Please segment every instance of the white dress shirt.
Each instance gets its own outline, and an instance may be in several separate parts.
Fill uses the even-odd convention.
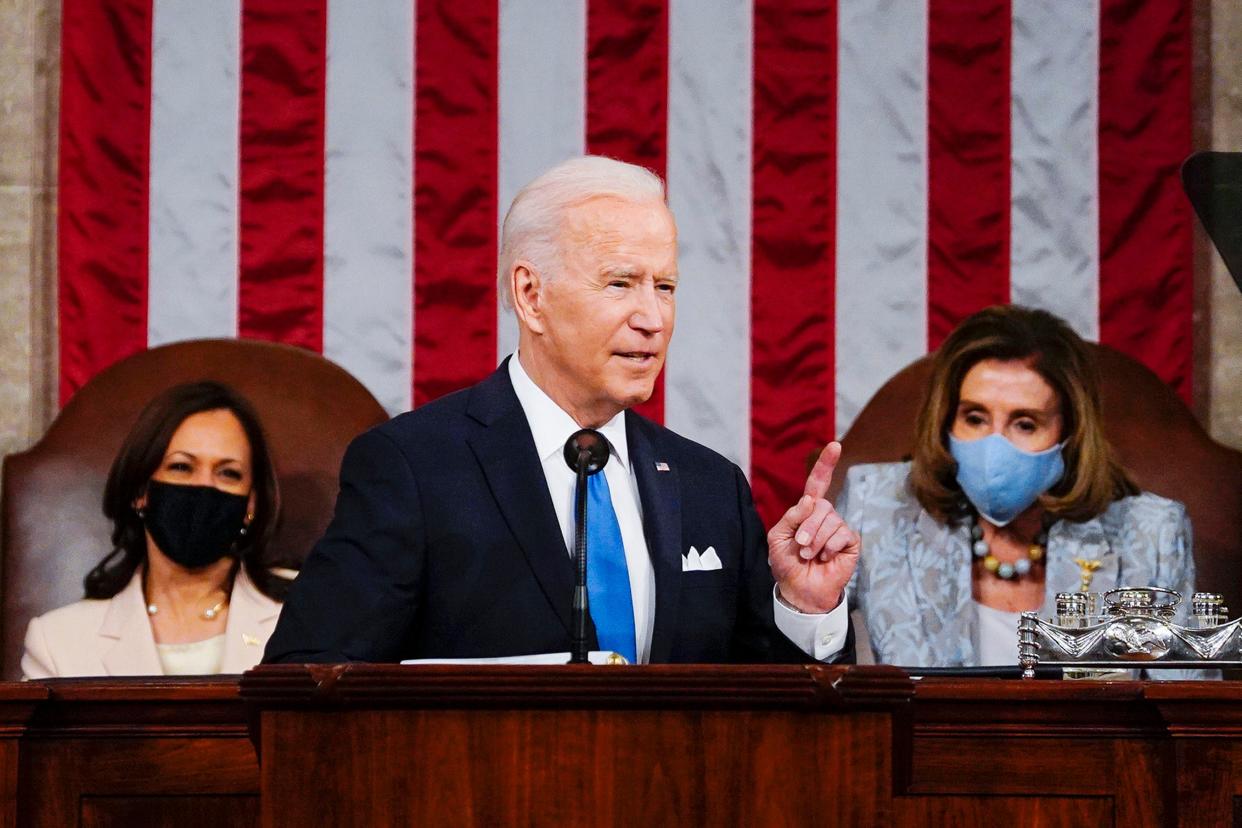
[[[612,454],[604,470],[621,533],[629,576],[634,615],[638,663],[648,663],[655,613],[655,576],[643,529],[641,506],[637,478],[630,462],[624,415],[622,411],[598,429],[610,443]],[[574,538],[574,499],[576,476],[564,460],[563,451],[567,438],[582,428],[528,377],[516,352],[509,362],[509,373],[512,385],[528,422],[566,545],[567,554],[572,554]],[[775,620],[779,629],[807,654],[822,660],[836,655],[843,645],[848,627],[848,617],[844,602],[830,613],[819,615],[803,614],[782,604],[773,593]]]

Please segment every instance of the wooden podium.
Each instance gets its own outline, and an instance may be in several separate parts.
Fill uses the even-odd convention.
[[[865,672],[818,667],[402,667],[396,666],[262,667],[242,678],[242,697],[258,709],[263,825],[724,825],[807,824],[874,825],[890,799],[892,712],[908,703],[914,684],[899,670],[879,667]]]
[[[262,825],[766,825],[1193,826],[1242,825],[1242,687],[1232,682],[1177,683],[922,679],[885,667],[420,667],[339,665],[261,667],[242,678],[241,694],[251,708],[260,757]]]

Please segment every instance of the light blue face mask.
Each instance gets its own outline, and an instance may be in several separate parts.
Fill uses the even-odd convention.
[[[1041,452],[1025,452],[997,432],[983,438],[967,441],[949,436],[950,452],[958,464],[956,480],[981,516],[997,526],[1005,526],[1033,503],[1041,495],[1061,479],[1065,469],[1061,443]]]

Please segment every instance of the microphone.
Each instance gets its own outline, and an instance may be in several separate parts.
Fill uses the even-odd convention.
[[[570,663],[588,663],[589,647],[587,637],[587,620],[589,612],[587,581],[587,478],[603,469],[609,459],[610,451],[608,443],[602,434],[592,429],[582,429],[570,436],[564,447],[564,458],[569,468],[575,472],[577,477],[575,493],[575,553],[576,575],[572,606],[573,618],[573,632]]]
[[[609,444],[602,434],[592,429],[582,429],[570,436],[564,447],[564,459],[572,471],[579,472],[584,465],[588,476],[601,470],[606,464],[610,456]]]

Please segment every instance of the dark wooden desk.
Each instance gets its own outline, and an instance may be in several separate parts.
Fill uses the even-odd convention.
[[[916,682],[890,667],[407,668],[359,665],[351,667],[266,667],[244,676],[241,695],[259,711],[264,826],[320,815],[334,824],[600,824],[1140,826],[1232,824],[1242,785],[1242,687],[1232,683],[1173,684],[929,679]]]
[[[70,679],[22,684],[0,683],[0,758],[0,789],[5,825],[52,826],[256,826],[259,814],[257,757],[247,729],[245,709],[238,695],[237,677],[214,679]],[[16,765],[7,759],[10,755],[18,756]]]
[[[1242,825],[1242,683],[1111,683],[930,679],[915,682],[891,668],[784,667],[480,668],[355,665],[263,667],[238,680],[109,679],[0,684],[0,825],[205,825],[563,824],[906,825],[1055,826]],[[251,738],[263,748],[261,770]]]

